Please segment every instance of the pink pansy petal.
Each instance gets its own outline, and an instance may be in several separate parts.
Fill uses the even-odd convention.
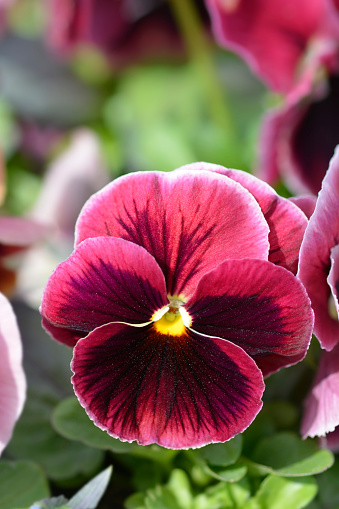
[[[338,122],[339,108],[338,96],[339,86],[339,78],[334,74],[327,80],[320,81],[316,74],[310,79],[305,79],[297,89],[287,97],[285,102],[282,106],[270,111],[264,116],[261,135],[258,171],[258,176],[272,185],[276,184],[280,175],[287,187],[296,194],[307,193],[317,194],[320,188],[339,137],[339,126]],[[337,73],[338,63],[334,72]],[[318,86],[313,86],[315,81]]]
[[[314,381],[313,386],[305,402],[305,411],[301,427],[301,432],[304,437],[309,436],[321,436],[334,430],[339,424],[339,344],[330,352],[323,352],[321,358],[316,377]]]
[[[226,176],[239,183],[251,193],[257,201],[262,211],[270,229],[269,236],[270,251],[268,259],[273,263],[285,267],[296,275],[300,247],[307,224],[307,220],[304,214],[288,200],[279,196],[269,185],[246,172],[239,170],[230,169],[214,164],[195,163],[187,166],[187,168],[198,170],[206,169]]]
[[[333,432],[326,434],[326,436],[320,438],[319,440],[321,448],[329,449],[333,452],[335,453],[339,453],[339,426],[337,426]]]
[[[0,217],[0,245],[14,246],[20,248],[24,248],[41,239],[45,236],[48,230],[48,225],[34,220],[16,217]]]
[[[331,268],[327,280],[332,292],[335,308],[337,312],[339,318],[339,245],[337,245],[331,249]]]
[[[26,381],[22,365],[22,349],[20,335],[15,316],[9,303],[4,296],[0,293],[0,343],[1,347],[0,364],[0,410],[1,414],[0,435],[0,454],[10,440],[15,423],[20,415],[22,411],[26,397]]]
[[[291,201],[301,209],[309,220],[310,216],[311,217],[315,209],[317,199],[315,196],[311,195],[299,195],[301,196],[290,197],[289,200]]]
[[[51,337],[59,342],[64,344],[70,347],[74,347],[78,340],[86,336],[89,333],[86,331],[75,330],[59,327],[61,326],[56,326],[50,323],[46,318],[42,317],[42,325],[45,330],[51,335]]]
[[[250,2],[243,0],[231,3],[231,7],[223,0],[206,0],[212,19],[213,28],[217,39],[222,46],[232,49],[242,56],[254,71],[266,81],[270,88],[282,92],[288,92],[295,85],[299,64],[307,49],[309,42],[317,36],[330,37],[334,38],[338,35],[337,15],[330,1],[324,0],[296,0],[289,2],[282,0],[254,0]]]
[[[228,260],[201,279],[195,293],[187,304],[187,310],[192,319],[192,329],[203,334],[220,337],[238,345],[252,357],[266,376],[284,367],[298,362],[304,358],[311,338],[313,323],[313,315],[305,289],[295,277],[287,270],[262,260]]]
[[[186,170],[169,173],[149,172],[131,174],[121,177],[107,186],[88,201],[79,217],[76,229],[76,244],[87,238],[105,235],[120,237],[142,246],[154,256],[165,276],[168,293],[172,295],[184,294],[186,298],[193,292],[201,276],[228,258],[258,258],[267,259],[268,245],[268,227],[257,203],[247,190],[234,181],[210,172],[198,172]]]
[[[293,171],[297,173],[300,180],[309,191],[316,195],[321,188],[321,184],[327,170],[330,159],[339,140],[339,125],[338,121],[339,109],[338,95],[339,89],[339,75],[332,75],[329,79],[327,84],[323,88],[322,94],[317,95],[313,93],[308,99],[309,105],[304,111],[302,117],[295,127],[291,132],[290,149],[290,174]],[[303,106],[299,103],[298,107],[302,112]]]
[[[331,350],[339,341],[339,322],[330,315],[328,306],[331,290],[327,280],[331,266],[331,249],[335,247],[339,241],[339,149],[337,149],[331,161],[329,169],[324,179],[322,189],[319,194],[315,211],[310,219],[301,248],[298,276],[305,286],[311,300],[315,315],[315,325],[314,332],[324,349]]]
[[[152,256],[141,247],[121,239],[103,237],[87,240],[80,244],[69,259],[59,265],[49,280],[42,299],[41,314],[53,327],[47,327],[56,339],[71,345],[73,335],[74,341],[97,327],[110,322],[117,321],[140,324],[150,321],[154,312],[165,306],[168,302],[163,274]],[[64,332],[65,328],[69,331],[70,335]],[[62,328],[58,334],[58,327]]]
[[[124,441],[136,441],[143,445],[155,443],[172,449],[198,447],[211,442],[226,441],[249,426],[261,407],[261,398],[264,387],[261,373],[251,358],[238,347],[218,338],[205,337],[187,330],[178,336],[164,335],[156,331],[153,325],[138,328],[122,324],[109,324],[95,330],[88,336],[77,343],[72,364],[74,389],[80,401],[95,424]]]
[[[58,156],[50,165],[44,177],[40,195],[35,205],[33,212],[35,218],[43,218],[56,227],[58,235],[62,234],[62,242],[69,238],[73,243],[75,222],[84,203],[93,194],[109,182],[109,176],[102,157],[99,139],[92,130],[82,128],[73,132],[67,149]]]

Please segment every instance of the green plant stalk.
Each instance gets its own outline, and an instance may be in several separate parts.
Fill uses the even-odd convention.
[[[221,86],[216,70],[211,46],[207,38],[193,0],[168,0],[171,6],[179,27],[183,36],[193,63],[195,64],[201,80],[208,96],[212,117],[217,125],[224,129],[227,133],[229,138],[233,143],[237,143],[237,136],[235,130],[235,124],[233,121],[226,92]]]

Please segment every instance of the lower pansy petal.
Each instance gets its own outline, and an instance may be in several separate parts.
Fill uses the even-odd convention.
[[[258,260],[228,260],[201,279],[195,293],[187,304],[186,308],[192,320],[192,329],[203,334],[220,337],[237,344],[253,358],[265,376],[269,375],[283,367],[299,362],[305,356],[311,337],[313,325],[313,314],[307,294],[301,282],[288,271],[269,262]]]
[[[304,437],[311,436],[322,436],[330,432],[334,431],[339,424],[339,344],[330,352],[323,352],[320,361],[318,371],[311,390],[305,402],[305,411],[301,427],[301,432]]]
[[[54,338],[73,347],[79,338],[99,326],[116,321],[137,324],[149,322],[155,312],[168,304],[164,277],[154,258],[141,247],[121,239],[105,237],[100,237],[93,239],[89,239],[80,244],[69,258],[58,266],[48,281],[42,300],[41,311],[44,325]]]
[[[222,339],[203,336],[184,328],[180,335],[162,334],[151,324],[141,328],[115,323],[98,328],[76,344],[72,366],[74,374],[72,379],[75,391],[80,401],[95,424],[113,436],[125,441],[136,441],[143,445],[154,443],[173,449],[199,447],[208,443],[226,441],[249,426],[261,408],[261,398],[264,388],[262,374],[252,359],[240,348]]]

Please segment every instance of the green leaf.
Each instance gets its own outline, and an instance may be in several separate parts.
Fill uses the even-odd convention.
[[[134,493],[134,494],[130,496],[125,500],[124,505],[125,509],[145,509],[144,501],[145,497],[145,494],[141,493]]]
[[[190,509],[192,505],[193,499],[192,491],[190,483],[187,474],[183,470],[179,469],[174,469],[171,473],[167,486],[172,492],[179,506],[183,509]]]
[[[242,508],[244,503],[250,498],[250,488],[247,480],[244,479],[238,483],[228,484],[230,483],[221,482],[213,486],[209,487],[202,493],[195,497],[193,507],[195,509],[215,509]]]
[[[156,488],[147,491],[145,498],[145,505],[146,509],[183,509],[178,504],[176,499],[170,489],[166,487],[158,486]]]
[[[313,478],[309,477],[298,479],[284,478],[271,475],[267,477],[263,482],[254,498],[258,502],[261,509],[301,509],[307,506],[313,499],[316,495],[317,491],[317,485]],[[246,504],[243,509],[247,509]]]
[[[205,465],[204,471],[216,479],[232,483],[239,481],[246,475],[247,471],[247,465],[242,465],[234,466],[231,468],[223,468]]]
[[[58,481],[72,478],[81,475],[87,478],[99,469],[103,459],[103,452],[80,443],[67,440],[55,432],[51,424],[51,414],[55,403],[54,399],[36,395],[29,394],[23,414],[17,424],[11,441],[6,450],[7,455],[15,459],[31,459],[42,466],[50,478]]]
[[[242,436],[237,434],[233,439],[223,443],[210,444],[196,451],[196,455],[197,454],[211,465],[220,466],[227,466],[232,464],[236,462],[239,458],[241,454],[242,446]]]
[[[63,436],[73,440],[77,440],[98,449],[109,450],[116,453],[128,453],[155,461],[166,463],[172,459],[178,452],[153,445],[145,447],[121,441],[108,435],[107,432],[100,429],[91,421],[75,397],[71,397],[64,400],[57,405],[52,416],[52,423],[56,430]]]
[[[256,468],[259,475],[267,473],[274,473],[281,476],[295,477],[316,474],[324,471],[332,465],[334,460],[333,455],[329,450],[319,450],[316,441],[309,439],[303,440],[295,434],[290,432],[283,432],[264,439],[259,443],[254,453],[252,458],[257,465],[247,462],[248,466],[252,470],[252,474]]]
[[[332,468],[325,472],[317,476],[316,480],[318,484],[319,490],[318,498],[320,502],[319,507],[323,508],[324,506],[328,509],[339,509],[339,485],[338,481],[339,477],[339,460],[338,458]]]
[[[98,449],[109,450],[118,453],[130,452],[133,448],[133,444],[121,441],[110,436],[106,432],[95,426],[79,403],[76,397],[69,397],[58,404],[55,408],[52,415],[52,423],[54,427],[60,434],[69,439],[80,441],[88,445]]]
[[[85,485],[82,489],[75,494],[68,502],[70,509],[94,509],[96,508],[106,489],[111,477],[112,471],[112,466],[110,466]]]
[[[0,505],[1,509],[11,509],[14,507],[26,507],[31,505],[35,501],[49,496],[49,489],[47,481],[43,472],[39,466],[32,462],[27,461],[11,462],[0,460]]]

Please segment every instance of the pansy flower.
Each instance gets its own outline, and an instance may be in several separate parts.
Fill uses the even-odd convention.
[[[172,58],[182,54],[184,50],[184,45],[167,1],[161,0],[149,0],[145,3],[137,0],[86,0],[49,0],[49,10],[50,28],[48,32],[48,36],[51,46],[64,53],[69,52],[82,45],[91,45],[101,50],[115,68],[139,61],[168,57]],[[203,2],[199,0],[198,7],[206,19],[208,18]]]
[[[44,326],[56,340],[75,347],[72,364],[74,392],[93,421],[113,436],[145,445],[153,443],[172,448],[198,447],[211,442],[226,441],[246,428],[259,412],[264,388],[263,377],[283,367],[300,361],[306,354],[313,326],[313,316],[305,289],[291,271],[269,261],[269,227],[258,201],[244,186],[227,176],[218,174],[213,166],[201,163],[199,170],[194,164],[171,173],[147,172],[126,175],[109,184],[86,203],[76,224],[76,246],[73,254],[56,268],[45,289],[41,307]]]
[[[309,73],[309,69],[318,63],[323,62],[327,63],[333,53],[333,47],[339,39],[339,16],[335,5],[332,0],[296,0],[289,2],[282,0],[253,0],[249,2],[245,0],[205,0],[211,16],[214,33],[220,45],[235,51],[248,63],[252,70],[262,78],[270,88],[278,92],[287,93],[292,90],[304,75]]]
[[[309,221],[301,247],[298,276],[306,288],[311,301],[315,316],[314,332],[323,348],[330,352],[339,342],[338,300],[339,284],[339,199],[339,149],[337,148],[330,164],[329,169],[323,181],[322,189],[319,194],[315,210]]]
[[[0,292],[0,348],[1,352],[0,359],[0,455],[10,439],[14,426],[22,411],[26,396],[26,380],[22,365],[22,348],[20,335],[15,315],[10,304],[6,298]]]
[[[339,326],[338,317],[339,273],[338,269],[339,263],[339,148],[337,148],[331,162],[319,194],[315,210],[310,219],[300,251],[300,263],[298,275],[308,291],[315,314],[315,323],[314,332],[325,352],[322,353],[318,370],[311,390],[305,402],[305,411],[301,431],[304,436],[322,436],[334,431],[339,424],[338,404],[339,400]]]
[[[258,176],[272,185],[281,179],[293,193],[299,193],[311,192],[316,195],[319,191],[335,148],[339,140],[339,49],[336,55],[336,66],[331,72],[329,77],[324,76],[315,83],[311,80],[307,79],[296,89],[287,96],[284,104],[269,111],[264,116],[260,139],[260,148],[258,166]]]

